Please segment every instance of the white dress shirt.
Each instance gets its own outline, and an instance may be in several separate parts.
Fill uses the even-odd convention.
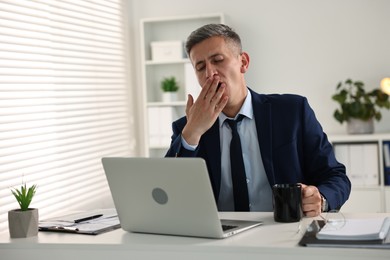
[[[240,137],[242,148],[244,164],[247,178],[250,211],[273,211],[272,200],[272,190],[269,184],[265,171],[261,156],[255,120],[253,114],[253,108],[252,103],[251,94],[249,91],[243,105],[240,110],[235,119],[241,114],[246,117],[238,123],[237,129]],[[228,118],[223,112],[219,116],[221,159],[221,182],[220,191],[218,199],[218,211],[234,211],[234,203],[232,183],[230,157],[230,144],[232,136],[230,126],[224,121]],[[195,150],[197,146],[188,145],[182,137],[182,144],[186,149]]]

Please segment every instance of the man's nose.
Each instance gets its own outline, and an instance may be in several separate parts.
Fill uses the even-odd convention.
[[[210,64],[206,65],[206,78],[208,79],[213,77],[213,76],[218,74],[218,73],[214,66]]]

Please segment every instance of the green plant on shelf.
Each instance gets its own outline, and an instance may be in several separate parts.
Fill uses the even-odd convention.
[[[171,76],[173,77],[167,77],[163,79],[161,83],[161,87],[163,92],[174,92],[178,91],[179,87],[178,83],[175,77]]]
[[[364,88],[364,83],[361,81],[355,81],[348,79],[344,82],[339,82],[336,88],[337,93],[332,96],[333,100],[339,103],[340,107],[334,111],[334,117],[338,122],[342,123],[349,120],[351,118],[360,119],[364,121],[367,121],[373,118],[380,122],[382,117],[381,113],[378,109],[383,108],[390,109],[390,105],[389,96],[383,92],[379,89],[373,89],[372,91],[366,92]]]

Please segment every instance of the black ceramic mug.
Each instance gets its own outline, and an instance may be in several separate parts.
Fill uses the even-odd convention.
[[[272,187],[273,193],[274,216],[274,220],[278,222],[297,222],[301,220],[303,214],[302,211],[302,201],[301,188],[302,188],[301,184],[276,184]]]

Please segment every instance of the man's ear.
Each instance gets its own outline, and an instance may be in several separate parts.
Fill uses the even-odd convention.
[[[250,59],[248,53],[244,52],[242,52],[241,55],[241,70],[240,68],[241,73],[246,73],[247,69],[248,71]]]

